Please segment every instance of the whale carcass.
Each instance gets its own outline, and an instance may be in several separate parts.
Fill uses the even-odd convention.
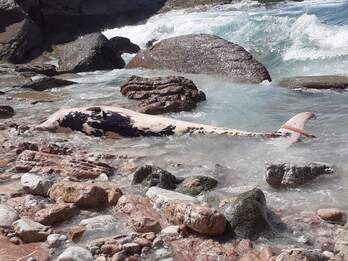
[[[314,117],[313,112],[303,112],[296,115],[288,121],[277,131],[273,133],[265,133],[251,132],[225,128],[189,122],[158,116],[149,115],[118,107],[100,106],[91,107],[64,109],[58,111],[52,115],[45,121],[39,125],[36,129],[58,132],[64,132],[79,131],[91,136],[116,138],[127,137],[152,136],[162,136],[192,134],[213,134],[233,136],[238,136],[268,138],[284,137],[292,143],[297,141],[301,136],[308,137],[315,137],[307,133],[303,130],[307,121]]]

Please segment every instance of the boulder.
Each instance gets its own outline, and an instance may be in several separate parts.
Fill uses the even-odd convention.
[[[128,215],[129,217],[129,225],[137,232],[145,233],[146,232],[153,232],[158,233],[161,229],[161,218],[159,214],[154,210],[150,201],[146,198],[140,196],[132,195],[123,195],[119,200],[117,206],[115,210]]]
[[[118,36],[116,37],[110,38],[109,41],[112,48],[112,49],[120,54],[126,53],[130,53],[131,54],[136,53],[140,51],[140,47],[137,45],[131,42],[130,39],[124,37],[120,37]]]
[[[44,225],[51,225],[68,220],[69,219],[73,216],[78,213],[78,209],[72,204],[68,204],[61,203],[57,204],[52,204],[43,209],[37,211],[34,217],[35,221],[40,223]]]
[[[21,184],[25,192],[29,194],[44,196],[48,196],[47,195],[49,189],[53,184],[53,179],[47,176],[41,176],[29,173],[25,173],[21,178]]]
[[[67,203],[75,203],[78,207],[85,208],[104,208],[108,206],[108,200],[109,202],[108,194],[107,190],[101,186],[96,184],[66,181],[62,181],[54,184],[50,189],[48,194],[50,198],[56,201],[60,198]]]
[[[235,81],[249,83],[259,83],[263,81],[271,81],[270,75],[265,67],[251,56],[243,47],[225,40],[216,36],[204,34],[199,34],[195,35],[188,35],[170,38],[161,41],[149,49],[143,51],[135,56],[126,67],[129,68],[167,69],[182,73],[204,74],[217,75],[225,77]]]
[[[47,238],[46,242],[47,242],[49,248],[58,248],[62,246],[67,239],[67,236],[59,234],[50,234]]]
[[[0,105],[0,119],[10,118],[14,116],[15,115],[15,111],[14,110],[11,106],[5,105]]]
[[[0,227],[3,228],[10,228],[13,222],[20,218],[16,210],[8,206],[0,204]]]
[[[150,187],[146,193],[146,197],[148,197],[155,206],[155,207],[160,208],[164,205],[172,201],[178,201],[194,203],[199,203],[199,201],[197,198],[184,194],[168,190],[163,189],[158,187]]]
[[[206,100],[205,94],[201,91],[199,91],[193,82],[183,77],[176,76],[172,76],[151,78],[147,78],[135,76],[131,76],[121,87],[121,93],[131,99],[140,100],[137,106],[137,110],[140,112],[150,114],[161,114],[171,112],[189,111],[195,108],[197,103]]]
[[[120,54],[115,51],[106,37],[100,33],[93,33],[82,36],[71,42],[55,46],[54,51],[58,57],[59,63],[58,71],[68,73],[86,72],[90,71],[118,69],[123,68],[125,64]]]
[[[75,247],[71,247],[67,248],[62,254],[61,253],[57,259],[57,261],[93,261],[94,259],[91,253],[91,252],[84,248],[77,246],[73,246]]]
[[[239,237],[248,239],[255,240],[261,235],[266,233],[272,229],[268,216],[266,203],[266,199],[264,194],[259,188],[255,188],[239,195],[237,199],[232,203],[225,203],[223,207],[223,213],[230,225],[231,230]]]
[[[201,234],[214,236],[221,235],[225,232],[226,226],[226,220],[224,216],[216,210],[211,208],[201,206],[185,202],[176,201],[172,201],[164,205],[164,212],[165,216],[169,222],[178,225],[184,225],[188,227],[196,232]]]
[[[26,142],[22,142],[17,145],[16,154],[18,155],[22,153],[23,151],[27,150],[38,151],[39,149],[38,145],[36,143]]]
[[[110,176],[114,174],[114,169],[110,166],[104,163],[91,161],[83,159],[78,159],[68,155],[58,155],[41,152],[25,150],[18,157],[16,163],[16,170],[19,172],[32,172],[40,174],[53,174],[51,173],[60,174],[66,176],[74,177],[80,179],[92,179],[97,178],[100,174],[104,173]]]
[[[13,227],[15,232],[25,243],[36,242],[45,241],[50,233],[51,231],[49,227],[43,225],[32,220],[27,217],[22,217],[22,218],[18,220],[13,223]]]
[[[322,163],[297,164],[287,163],[271,164],[267,163],[266,166],[266,180],[269,185],[276,188],[281,187],[297,187],[305,184],[311,181],[320,176],[325,175],[330,175],[334,173],[334,168],[328,164]]]
[[[279,82],[279,86],[291,89],[299,89],[303,88],[308,89],[344,89],[348,88],[348,76],[338,75],[326,75],[322,76],[301,76],[290,78],[284,79]]]

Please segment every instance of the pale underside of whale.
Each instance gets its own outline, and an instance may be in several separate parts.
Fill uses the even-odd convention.
[[[282,125],[280,129],[273,133],[265,133],[251,132],[189,122],[158,116],[149,115],[118,107],[100,106],[89,107],[65,109],[59,110],[42,123],[35,129],[59,132],[64,132],[79,131],[91,136],[107,137],[114,138],[130,137],[149,136],[162,136],[192,134],[213,134],[231,136],[237,136],[267,138],[284,138],[291,144],[297,141],[301,136],[311,138],[315,136],[307,134],[304,130],[304,126],[310,119],[315,117],[312,112],[303,112],[296,115]]]

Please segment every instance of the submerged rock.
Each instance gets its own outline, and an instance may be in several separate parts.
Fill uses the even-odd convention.
[[[50,228],[39,223],[35,222],[27,217],[22,217],[21,219],[14,222],[13,225],[14,230],[19,237],[26,243],[35,242],[45,241],[50,233],[51,232]]]
[[[186,194],[194,196],[200,195],[199,194],[204,191],[208,191],[216,187],[216,186],[218,182],[213,178],[206,176],[192,176],[184,178],[184,180],[177,187],[175,191]]]
[[[299,165],[288,163],[270,164],[266,163],[266,179],[267,183],[273,187],[295,187],[303,185],[316,178],[323,175],[330,175],[334,173],[333,167],[327,164],[323,163],[312,163],[301,165]]]
[[[57,261],[93,261],[94,259],[91,253],[91,252],[84,248],[77,246],[73,246],[75,247],[70,247],[65,250],[57,259]]]
[[[322,76],[301,76],[290,78],[284,79],[279,82],[279,86],[288,88],[293,89],[305,88],[310,89],[344,89],[348,88],[348,76],[336,75],[326,75]]]
[[[122,37],[116,36],[118,37],[113,37],[109,39],[110,44],[114,51],[118,52],[119,54],[128,53],[132,54],[140,51],[140,47],[137,45],[131,42],[130,39],[123,37]]]
[[[163,40],[149,49],[143,51],[135,56],[128,64],[126,68],[138,68],[138,67],[150,69],[167,69],[183,73],[206,74],[219,75],[240,82],[255,83],[259,83],[265,80],[271,81],[270,75],[265,67],[251,56],[252,55],[239,45],[229,42],[216,36],[204,34],[198,34],[196,35],[188,35],[171,38]]]
[[[267,212],[266,199],[264,194],[259,188],[255,188],[251,190],[243,193],[239,195],[237,199],[232,203],[226,202],[223,207],[223,212],[226,218],[230,225],[231,230],[234,231],[237,236],[248,239],[255,240],[262,234],[269,232],[272,228],[269,221]]]
[[[210,208],[192,204],[190,203],[177,201],[173,201],[164,205],[164,213],[166,217],[169,222],[178,225],[184,225],[188,227],[198,233],[206,235],[210,235],[215,236],[223,234],[226,228],[226,220],[224,216],[216,210]]]
[[[201,91],[199,91],[193,82],[183,77],[173,76],[151,78],[147,78],[136,76],[131,76],[121,87],[121,93],[131,99],[140,100],[137,106],[139,112],[150,114],[159,114],[171,112],[189,111],[195,108],[197,103],[206,100],[205,94]]]
[[[0,119],[3,119],[13,117],[15,113],[14,109],[10,106],[6,105],[0,105]]]
[[[339,209],[335,208],[330,208],[332,209],[319,209],[317,212],[318,216],[322,219],[326,221],[328,221],[337,222],[342,221],[343,216],[343,212]]]

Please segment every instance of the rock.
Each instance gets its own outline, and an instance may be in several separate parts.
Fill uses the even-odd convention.
[[[151,48],[143,51],[135,56],[128,64],[126,68],[136,68],[140,67],[150,69],[167,69],[182,73],[205,74],[219,75],[239,82],[254,83],[259,83],[266,80],[271,81],[270,75],[265,67],[251,56],[252,55],[239,45],[229,42],[219,37],[205,34],[198,34],[196,35],[187,35],[166,39],[156,44]]]
[[[80,179],[93,179],[104,173],[110,176],[114,174],[114,169],[110,166],[104,163],[90,161],[83,159],[79,159],[66,155],[57,155],[34,151],[26,150],[19,155],[16,162],[16,170],[19,172],[33,172],[41,174],[50,174],[54,173],[77,178]]]
[[[248,239],[255,240],[262,234],[272,229],[268,218],[265,194],[259,189],[255,188],[251,190],[240,194],[235,202],[231,204],[225,204],[224,206],[223,213],[230,224],[231,231],[234,231],[237,236]]]
[[[81,247],[75,246],[77,247],[70,247],[65,250],[57,259],[57,261],[93,261],[94,259],[91,253],[86,249]]]
[[[32,217],[34,216],[36,212],[45,207],[45,206],[48,202],[48,199],[40,196],[28,195],[24,196],[14,197],[7,200],[6,204],[13,208],[18,212],[20,216],[27,216]]]
[[[161,229],[161,218],[159,214],[154,210],[150,201],[146,198],[134,195],[124,195],[119,199],[118,204],[116,210],[128,215],[129,219],[130,226],[137,232],[144,233],[149,232],[153,232],[158,233]]]
[[[341,210],[336,208],[332,208],[330,209],[319,209],[317,212],[318,216],[322,219],[326,221],[330,221],[335,222],[341,221],[343,217],[343,214]]]
[[[50,228],[39,223],[35,222],[27,217],[22,217],[22,218],[14,222],[13,225],[14,230],[19,237],[26,243],[35,242],[45,241],[50,233],[51,232]]]
[[[16,154],[18,155],[22,153],[23,151],[27,150],[38,151],[39,149],[37,144],[28,142],[21,142],[23,143],[19,143],[17,146]]]
[[[13,108],[11,106],[5,105],[0,105],[0,119],[10,118],[14,116],[15,112]]]
[[[182,193],[187,194],[192,196],[196,196],[200,194],[201,192],[208,191],[216,187],[216,186],[218,182],[213,178],[206,176],[191,176],[186,178],[177,186],[176,191]]]
[[[229,4],[234,2],[236,1],[230,0],[188,0],[184,1],[178,0],[167,0],[161,9],[160,12],[165,12],[178,9],[190,8],[199,6],[204,5],[212,5]]]
[[[0,61],[5,61],[9,62],[18,63],[22,61],[29,53],[32,49],[40,45],[42,41],[42,36],[40,30],[36,24],[28,17],[19,5],[13,0],[7,0],[7,1],[0,3],[0,26]]]
[[[49,189],[53,184],[53,179],[49,177],[45,176],[41,176],[29,173],[25,173],[21,178],[21,184],[25,192],[29,194],[44,196],[48,196],[47,195]]]
[[[27,73],[38,74],[48,76],[55,76],[59,74],[57,71],[57,67],[54,65],[50,64],[30,63],[28,64],[21,64],[15,65],[14,70],[17,72],[23,73]]]
[[[68,229],[68,234],[67,232],[68,237],[71,241],[75,242],[79,241],[82,236],[84,233],[86,229],[84,228],[86,227],[80,226],[73,226]]]
[[[113,50],[112,46],[106,37],[100,33],[93,33],[82,36],[71,42],[56,46],[56,51],[59,61],[59,66],[58,71],[66,73],[73,73],[101,70],[118,69],[123,68],[125,64],[120,54]]]
[[[4,205],[0,205],[0,227],[3,228],[10,228],[13,222],[17,220],[19,218],[18,214],[16,210],[8,206]]]
[[[137,105],[139,112],[150,114],[159,114],[171,112],[189,111],[195,108],[197,103],[206,100],[205,94],[201,91],[199,91],[193,82],[183,77],[173,76],[151,78],[147,78],[136,76],[131,76],[121,87],[121,93],[131,99],[134,99],[142,101]]]
[[[98,216],[86,219],[80,220],[82,221],[78,224],[86,229],[84,234],[88,233],[90,235],[89,238],[91,237],[95,237],[97,234],[99,238],[101,236],[99,235],[109,234],[115,232],[118,226],[119,225],[115,222],[117,221],[113,216],[109,215],[98,215]]]
[[[175,200],[186,202],[197,203],[200,201],[199,200],[191,196],[180,193],[167,190],[157,187],[150,187],[146,193],[146,197],[148,197],[153,203],[157,208],[161,208],[163,205],[168,203],[172,201],[177,201]]]
[[[68,220],[69,219],[73,216],[78,213],[77,207],[72,204],[68,204],[60,203],[58,204],[54,204],[50,205],[45,208],[40,210],[36,213],[34,218],[36,222],[38,222],[44,225],[51,225]]]
[[[85,183],[67,181],[63,181],[54,184],[50,189],[48,194],[50,198],[56,201],[60,198],[67,203],[75,203],[78,207],[85,208],[104,208],[108,206],[109,200],[107,189],[102,186],[97,184]]]
[[[64,235],[58,234],[52,234],[48,236],[46,241],[50,249],[51,248],[57,248],[61,246],[67,239],[68,238]]]
[[[130,255],[135,254],[139,252],[140,252],[141,248],[142,248],[139,244],[135,243],[127,243],[123,245],[122,244],[122,248],[125,252],[126,253]]]
[[[167,203],[164,207],[164,213],[166,217],[169,222],[178,225],[185,225],[198,233],[206,235],[216,236],[221,235],[225,232],[226,226],[226,220],[224,216],[216,210],[210,208],[192,204],[184,202],[174,201]]]
[[[330,175],[334,173],[333,167],[327,164],[321,163],[311,163],[302,165],[298,165],[289,163],[271,164],[266,163],[266,179],[267,183],[273,187],[295,187],[303,185],[316,178],[322,175]]]
[[[302,88],[313,89],[344,89],[348,88],[348,76],[334,75],[325,75],[323,76],[301,76],[290,78],[284,79],[279,82],[279,86],[284,87],[291,89],[298,89]]]
[[[100,187],[106,191],[108,199],[108,205],[111,206],[115,206],[118,202],[119,198],[122,196],[122,192],[116,185],[111,182],[96,182],[92,183]]]
[[[320,253],[320,252],[313,250],[309,250],[298,248],[294,249],[292,249],[283,251],[281,254],[276,257],[276,261],[297,261],[301,260],[306,261],[322,261],[327,259],[325,257],[324,259]]]
[[[41,147],[40,151],[46,153],[60,155],[71,155],[73,151],[71,148],[65,146],[52,143],[45,145]],[[104,174],[103,172],[102,174]]]
[[[21,101],[27,101],[31,103],[32,104],[47,102],[53,102],[58,101],[63,99],[63,96],[60,94],[55,92],[43,91],[37,92],[39,91],[25,91],[23,92],[18,92],[14,93],[12,97],[13,97]]]
[[[121,37],[117,36],[119,37],[114,37],[110,39],[109,40],[112,49],[120,54],[126,53],[130,53],[131,54],[136,53],[140,51],[140,47],[137,45],[131,42],[130,39],[123,37]]]

